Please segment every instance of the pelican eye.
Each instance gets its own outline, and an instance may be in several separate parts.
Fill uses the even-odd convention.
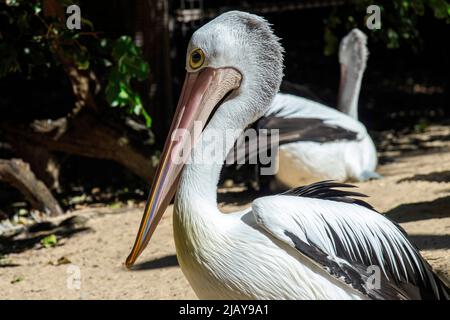
[[[197,69],[201,67],[204,63],[205,61],[205,57],[204,53],[201,49],[197,48],[192,51],[190,55],[189,64],[192,69]]]

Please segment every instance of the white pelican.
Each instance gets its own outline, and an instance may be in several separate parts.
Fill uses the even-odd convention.
[[[187,74],[177,109],[134,246],[126,262],[127,267],[132,266],[147,244],[178,186],[175,198],[173,224],[178,261],[185,275],[200,299],[402,299],[445,298],[445,288],[399,227],[375,211],[364,202],[350,198],[359,194],[333,189],[347,185],[324,182],[292,190],[286,194],[257,198],[248,210],[223,215],[218,209],[216,197],[217,185],[223,161],[240,133],[229,139],[226,129],[242,130],[265,112],[278,90],[282,76],[282,48],[267,22],[263,18],[243,12],[233,11],[223,14],[196,31],[189,42],[186,67]],[[214,142],[215,149],[221,156],[221,161],[197,161],[211,146],[210,133],[219,133],[220,139]],[[381,269],[373,286],[369,280],[372,271],[371,267]],[[192,150],[192,161],[181,155],[181,151]]]
[[[358,182],[382,177],[374,171],[377,165],[377,154],[374,144],[365,127],[358,119],[358,102],[362,78],[366,65],[368,53],[365,34],[358,29],[354,29],[340,42],[339,57],[341,72],[338,105],[340,112],[335,109],[305,98],[290,94],[277,93],[269,108],[257,122],[256,127],[260,129],[280,129],[279,169],[275,176],[278,183],[285,186],[293,187],[303,183],[329,179],[343,181],[350,180]],[[253,152],[238,151],[231,155],[237,155],[235,161],[240,164],[245,162],[243,157],[253,157],[257,155],[255,148],[250,148]],[[250,140],[247,145],[258,146],[257,142]],[[236,148],[244,148],[243,143]],[[231,157],[226,162],[232,163]]]

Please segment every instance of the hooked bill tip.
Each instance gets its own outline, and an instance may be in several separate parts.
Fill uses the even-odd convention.
[[[132,270],[131,269],[133,266],[135,262],[136,258],[133,257],[131,253],[127,258],[125,262],[125,265],[128,270]]]

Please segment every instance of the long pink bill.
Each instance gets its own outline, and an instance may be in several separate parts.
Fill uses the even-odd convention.
[[[194,130],[194,125],[198,120],[203,130],[209,117],[216,106],[228,92],[239,87],[241,79],[241,74],[233,68],[222,68],[216,69],[207,67],[197,72],[191,72],[187,73],[179,101],[163,151],[159,165],[154,178],[141,223],[131,252],[126,260],[126,267],[131,268],[147,245],[157,226],[176,191],[181,172],[187,158],[200,135],[202,130]]]

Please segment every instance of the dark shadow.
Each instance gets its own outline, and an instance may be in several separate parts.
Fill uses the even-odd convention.
[[[398,223],[431,219],[449,217],[450,215],[450,196],[440,198],[432,201],[406,204],[402,204],[386,212],[385,215],[394,221]]]
[[[393,163],[403,158],[415,156],[429,155],[438,154],[449,151],[449,148],[445,147],[415,147],[411,149],[393,150],[389,150],[392,151],[398,151],[401,153],[394,156],[387,156],[382,154],[379,158],[380,159],[379,164],[385,165],[386,164]]]
[[[381,165],[386,165],[391,163],[395,163],[396,162],[396,158],[395,157],[391,157],[383,155],[380,155],[378,158],[378,164]]]
[[[405,157],[418,156],[425,154],[429,155],[432,154],[441,153],[449,150],[447,143],[450,138],[442,134],[422,133],[416,133],[413,131],[404,129],[403,132],[394,132],[391,130],[380,132],[371,132],[377,146],[377,149],[380,154],[379,159],[379,164],[387,164],[393,162],[397,159],[400,159]],[[399,153],[392,156],[384,154],[386,152],[393,153]],[[436,143],[441,144],[436,147]],[[420,134],[420,138],[416,137]]]
[[[85,226],[88,219],[79,214],[65,219],[58,224],[51,222],[42,222],[33,224],[22,231],[16,234],[9,236],[0,236],[0,254],[19,253],[29,249],[38,248],[42,239],[50,235],[56,235],[59,241],[62,238],[69,238],[76,234],[83,232],[89,231],[92,229]]]
[[[446,135],[437,134],[433,135],[432,135],[430,139],[433,141],[441,141],[445,142],[446,141],[450,141],[450,136]]]
[[[92,229],[85,227],[69,229],[63,229],[61,228],[51,231],[35,236],[28,237],[23,239],[16,239],[12,238],[0,237],[0,254],[20,253],[25,251],[31,249],[40,244],[41,240],[50,235],[55,234],[59,239],[64,238],[69,238],[76,234],[82,232],[86,232]]]
[[[243,165],[238,169],[232,166],[224,168],[222,175],[222,180],[226,177],[234,181],[232,187],[226,187],[223,183],[219,184],[219,189],[217,195],[217,202],[222,205],[225,204],[235,206],[241,206],[250,203],[255,199],[261,197],[274,194],[279,193],[271,190],[270,186],[273,176],[261,176],[257,174],[258,167],[254,165]],[[235,172],[232,170],[238,170]]]
[[[249,203],[260,195],[258,192],[248,190],[248,189],[240,191],[233,191],[224,189],[226,190],[223,191],[217,194],[217,200],[219,204],[224,204],[237,206],[244,205],[248,203]]]
[[[140,271],[143,270],[150,270],[163,268],[179,266],[176,255],[168,255],[170,256],[166,256],[153,260],[137,264],[132,267],[132,270]]]
[[[418,248],[422,250],[443,249],[449,249],[450,247],[450,236],[448,235],[410,235],[409,238]]]
[[[3,268],[9,268],[21,266],[19,264],[11,263],[7,263],[1,264],[0,262],[0,269]]]
[[[218,193],[217,198],[219,204],[219,208],[223,209],[224,205],[232,207],[234,206],[243,208],[243,206],[249,206],[256,199],[262,197],[279,194],[289,189],[278,185],[276,190],[272,190],[266,185],[264,185],[262,190],[258,191],[251,189],[236,191],[231,190],[227,189],[223,189]],[[221,212],[227,212],[226,210]]]
[[[34,248],[40,244],[41,240],[48,236],[53,234],[57,236],[58,239],[71,237],[75,234],[92,230],[85,226],[87,219],[81,216],[74,216],[66,219],[57,224],[50,222],[44,222],[36,223],[28,228],[24,231],[9,237],[0,237],[0,254],[19,253]]]
[[[407,182],[416,181],[437,182],[450,182],[450,171],[442,171],[438,172],[434,172],[427,174],[418,174],[411,177],[400,179],[397,183]]]

